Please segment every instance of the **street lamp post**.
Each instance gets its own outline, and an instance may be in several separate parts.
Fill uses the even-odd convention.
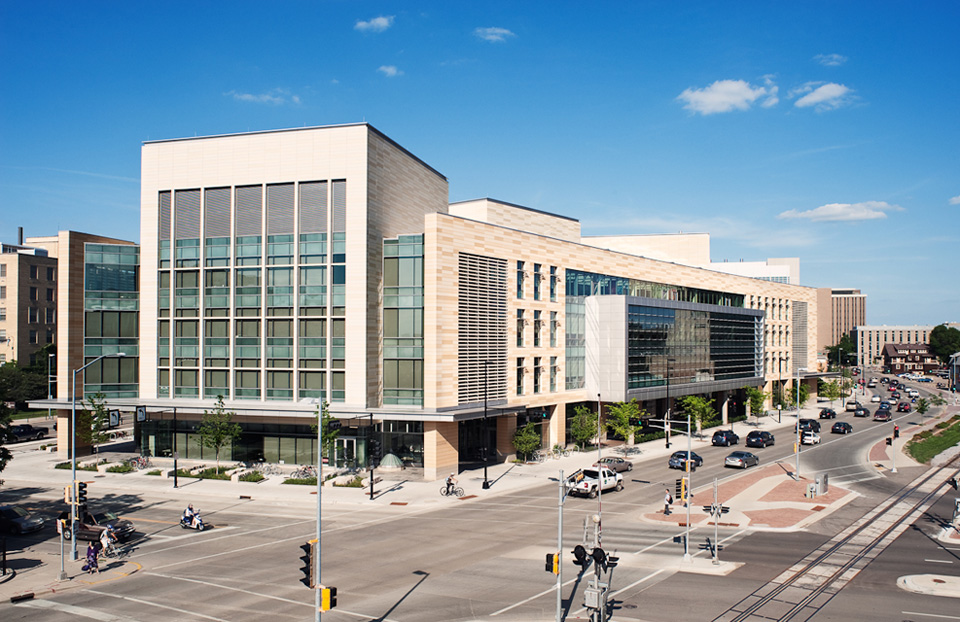
[[[76,537],[77,517],[77,495],[78,491],[76,469],[76,382],[77,374],[83,371],[88,367],[96,363],[105,358],[124,357],[126,353],[120,352],[119,353],[108,355],[102,355],[85,364],[80,368],[73,371],[71,402],[72,400],[71,419],[71,465],[72,487],[71,522],[70,533],[71,531],[71,561],[77,561]]]
[[[488,479],[488,463],[489,451],[488,442],[489,440],[488,425],[488,365],[489,361],[484,360],[484,389],[483,416],[484,460],[484,479],[482,487],[485,491],[491,487]]]
[[[52,399],[52,384],[51,363],[51,359],[55,356],[48,352],[47,359],[47,364],[48,394],[47,398],[49,403]],[[50,407],[48,407],[48,419],[52,417],[52,411]]]
[[[671,364],[675,362],[675,358],[667,358],[667,365],[666,390],[666,413],[664,418],[665,430],[665,447],[669,449],[671,445],[670,438],[670,382]]]
[[[797,412],[796,435],[795,464],[795,473],[796,481],[800,481],[799,459],[801,442],[800,427],[799,420],[800,422],[800,372],[806,372],[807,368],[797,368],[797,380],[796,395]]]
[[[597,474],[598,478],[597,497],[598,502],[597,525],[597,547],[601,547],[600,542],[602,531],[602,506],[601,502],[603,487],[603,465],[601,461],[601,453],[602,449],[601,440],[601,417],[602,405],[600,392],[598,395],[598,429],[597,433],[598,447],[598,453]]]

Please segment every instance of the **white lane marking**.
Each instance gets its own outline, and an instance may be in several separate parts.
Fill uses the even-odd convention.
[[[645,582],[650,579],[668,570],[667,568],[662,568],[640,579],[629,585],[619,589],[613,595],[617,595],[625,591],[633,588],[640,584]]]
[[[960,617],[956,616],[916,612],[906,611],[900,612],[904,615],[915,615],[945,619],[956,620],[960,620]]]
[[[661,545],[666,543],[673,542],[677,536],[671,536],[652,544],[632,554],[639,555],[649,550],[657,547]],[[696,531],[699,527],[691,527],[691,534]],[[684,534],[686,532],[681,532],[680,535]]]
[[[230,621],[186,610],[141,599],[94,590],[89,590],[89,592],[103,596],[124,600],[139,604],[147,605],[163,609],[171,610],[186,616],[194,616],[218,622],[230,622]]]
[[[15,603],[19,607],[26,607],[42,609],[51,609],[77,616],[98,620],[105,622],[135,622],[130,618],[126,618],[115,616],[111,614],[93,609],[66,604],[45,600],[32,600]]]
[[[953,564],[953,561],[947,560],[927,559],[923,560],[926,562],[940,563],[949,564]]]
[[[556,586],[554,586],[519,602],[489,614],[492,617],[500,614],[525,604],[548,594],[556,592]],[[580,578],[575,578],[569,580],[562,584],[562,586],[566,586],[576,582]]]

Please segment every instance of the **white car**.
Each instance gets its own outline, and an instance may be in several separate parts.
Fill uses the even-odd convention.
[[[805,431],[802,435],[801,439],[801,443],[805,445],[812,445],[819,444],[821,441],[819,434],[811,431]]]
[[[873,395],[871,399],[872,404],[873,403],[877,403],[881,402],[881,397],[878,395]]]

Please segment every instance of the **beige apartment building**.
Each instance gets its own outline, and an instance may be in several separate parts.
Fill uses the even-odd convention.
[[[818,352],[824,355],[827,347],[836,345],[844,335],[851,334],[851,339],[856,328],[865,324],[866,316],[866,294],[862,294],[859,289],[843,289],[819,288],[817,292],[819,315],[822,319],[820,325],[817,343]]]
[[[512,437],[519,425],[535,424],[546,447],[571,442],[567,425],[577,406],[637,399],[651,415],[676,414],[677,396],[709,395],[724,417],[744,413],[744,386],[771,387],[816,366],[817,302],[815,289],[732,275],[608,248],[582,237],[578,220],[487,198],[449,204],[446,177],[367,123],[148,142],[143,145],[138,297],[138,396],[113,398],[110,403],[128,411],[140,406],[137,435],[143,450],[169,456],[175,442],[182,458],[205,456],[193,440],[198,419],[221,395],[243,428],[243,436],[224,452],[232,459],[308,464],[316,453],[313,423],[321,404],[343,422],[334,457],[336,464],[365,466],[375,445],[383,446],[383,460],[435,480],[467,466],[513,456]]]
[[[932,325],[857,325],[852,332],[852,336],[857,346],[857,359],[859,365],[881,365],[884,360],[884,347],[888,344],[929,344],[929,334],[936,327]],[[960,323],[947,323],[946,326],[960,329]]]
[[[57,317],[57,273],[56,260],[47,256],[45,250],[24,245],[2,244],[0,248],[0,364],[16,360],[23,366],[35,364],[38,350],[46,345],[56,343]]]

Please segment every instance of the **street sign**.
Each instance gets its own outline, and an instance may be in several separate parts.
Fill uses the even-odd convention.
[[[136,422],[142,422],[146,421],[146,417],[147,411],[146,406],[136,406]]]
[[[109,428],[114,428],[120,425],[120,410],[110,410],[109,413]]]

